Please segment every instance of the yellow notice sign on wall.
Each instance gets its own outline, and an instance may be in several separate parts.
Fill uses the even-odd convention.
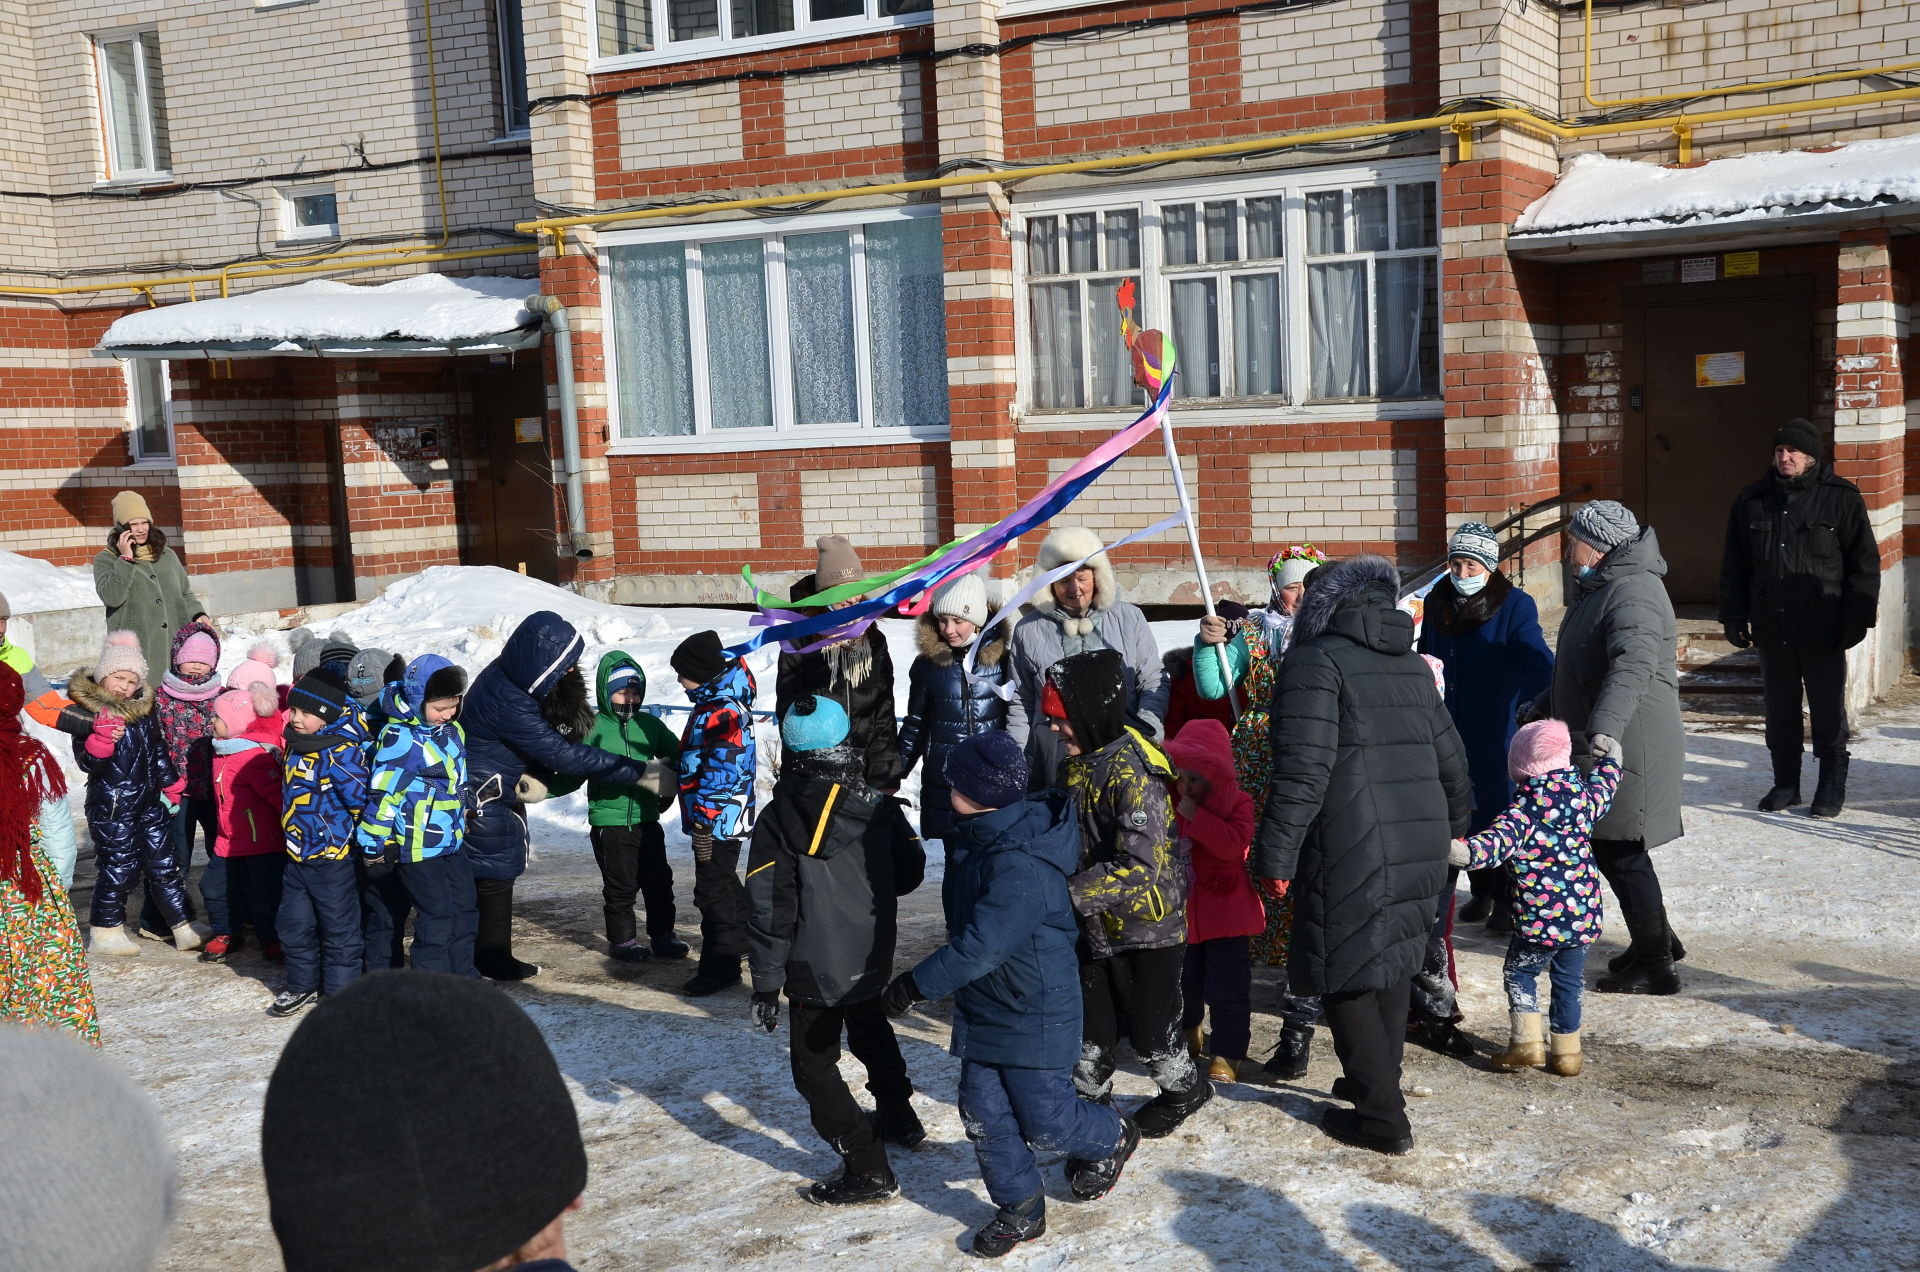
[[[1696,387],[1703,388],[1736,386],[1746,384],[1746,355],[1743,351],[1696,355]]]
[[[1759,272],[1759,251],[1729,252],[1722,257],[1722,276],[1726,278],[1757,276]]]

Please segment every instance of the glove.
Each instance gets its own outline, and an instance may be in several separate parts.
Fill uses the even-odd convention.
[[[524,773],[517,781],[515,789],[515,799],[522,804],[542,802],[548,797],[548,789],[545,783],[530,773]]]
[[[1526,701],[1517,709],[1515,718],[1516,726],[1523,726],[1541,719],[1547,718],[1547,707],[1542,704],[1540,699]]]
[[[1723,625],[1723,635],[1727,642],[1737,649],[1748,649],[1753,643],[1749,624],[1745,620]]]
[[[1467,841],[1460,839],[1453,839],[1450,844],[1448,860],[1450,866],[1457,869],[1468,869],[1471,859],[1471,854]]]
[[[363,857],[363,865],[366,877],[371,880],[378,880],[391,874],[396,870],[399,863],[398,844],[390,839],[376,855]]]
[[[1261,879],[1259,883],[1259,889],[1262,895],[1269,900],[1278,901],[1286,898],[1290,885],[1290,881],[1278,879]]]
[[[894,978],[887,988],[885,995],[885,1009],[888,1016],[896,1019],[905,1016],[916,1003],[923,1001],[925,996],[921,993],[910,972],[904,972]]]
[[[164,811],[170,817],[177,815],[180,809],[180,802],[163,790],[160,795],[161,803]]]
[[[1229,638],[1227,620],[1216,615],[1205,615],[1200,620],[1198,638],[1200,642],[1211,646],[1225,644]]]
[[[117,741],[124,727],[119,718],[111,713],[103,711],[95,714],[90,732],[84,744],[87,753],[97,759],[105,759],[112,755]]]
[[[1869,629],[1865,627],[1856,625],[1849,625],[1842,628],[1840,635],[1840,648],[1845,649],[1850,649],[1860,644],[1865,639]]]
[[[635,785],[651,794],[663,803],[678,795],[679,785],[679,776],[676,768],[655,760],[646,762],[642,776]]]
[[[1621,744],[1616,738],[1603,734],[1594,734],[1589,737],[1589,747],[1597,759],[1611,759],[1617,762],[1623,758],[1623,749]]]
[[[780,1012],[780,995],[778,991],[756,991],[751,996],[753,1022],[769,1034],[777,1030]]]
[[[714,838],[710,827],[696,827],[691,833],[692,852],[697,863],[704,864],[712,860]]]

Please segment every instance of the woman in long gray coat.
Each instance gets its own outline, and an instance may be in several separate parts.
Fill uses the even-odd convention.
[[[145,497],[134,491],[121,491],[112,501],[113,526],[108,547],[97,555],[93,564],[96,592],[105,608],[107,630],[130,630],[138,636],[147,665],[149,685],[157,687],[169,668],[173,636],[183,625],[206,616],[202,604],[192,592],[184,566],[153,522]]]
[[[1610,963],[1611,973],[1597,981],[1599,991],[1665,995],[1680,988],[1673,964],[1685,951],[1672,933],[1650,851],[1682,835],[1681,796],[1686,751],[1678,689],[1675,615],[1663,581],[1666,569],[1653,528],[1640,526],[1630,511],[1615,501],[1592,501],[1570,523],[1568,558],[1577,570],[1575,593],[1560,627],[1552,687],[1532,707],[1534,717],[1550,715],[1566,722],[1583,766],[1617,746],[1626,772],[1607,814],[1593,830],[1592,849],[1595,862],[1618,899],[1632,941],[1627,952]]]

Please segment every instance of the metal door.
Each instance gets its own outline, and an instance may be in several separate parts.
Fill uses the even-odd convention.
[[[477,370],[468,380],[473,409],[476,461],[471,562],[515,569],[547,582],[557,582],[555,491],[546,428],[546,390],[542,366],[536,358],[514,368]]]

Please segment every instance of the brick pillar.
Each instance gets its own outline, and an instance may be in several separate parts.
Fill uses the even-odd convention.
[[[1905,471],[1906,394],[1899,350],[1907,299],[1898,292],[1889,259],[1887,230],[1872,229],[1842,233],[1838,251],[1833,462],[1836,472],[1860,487],[1880,554],[1881,590],[1878,628],[1849,654],[1848,705],[1859,708],[1892,684],[1902,670],[1907,646],[1903,528]]]

